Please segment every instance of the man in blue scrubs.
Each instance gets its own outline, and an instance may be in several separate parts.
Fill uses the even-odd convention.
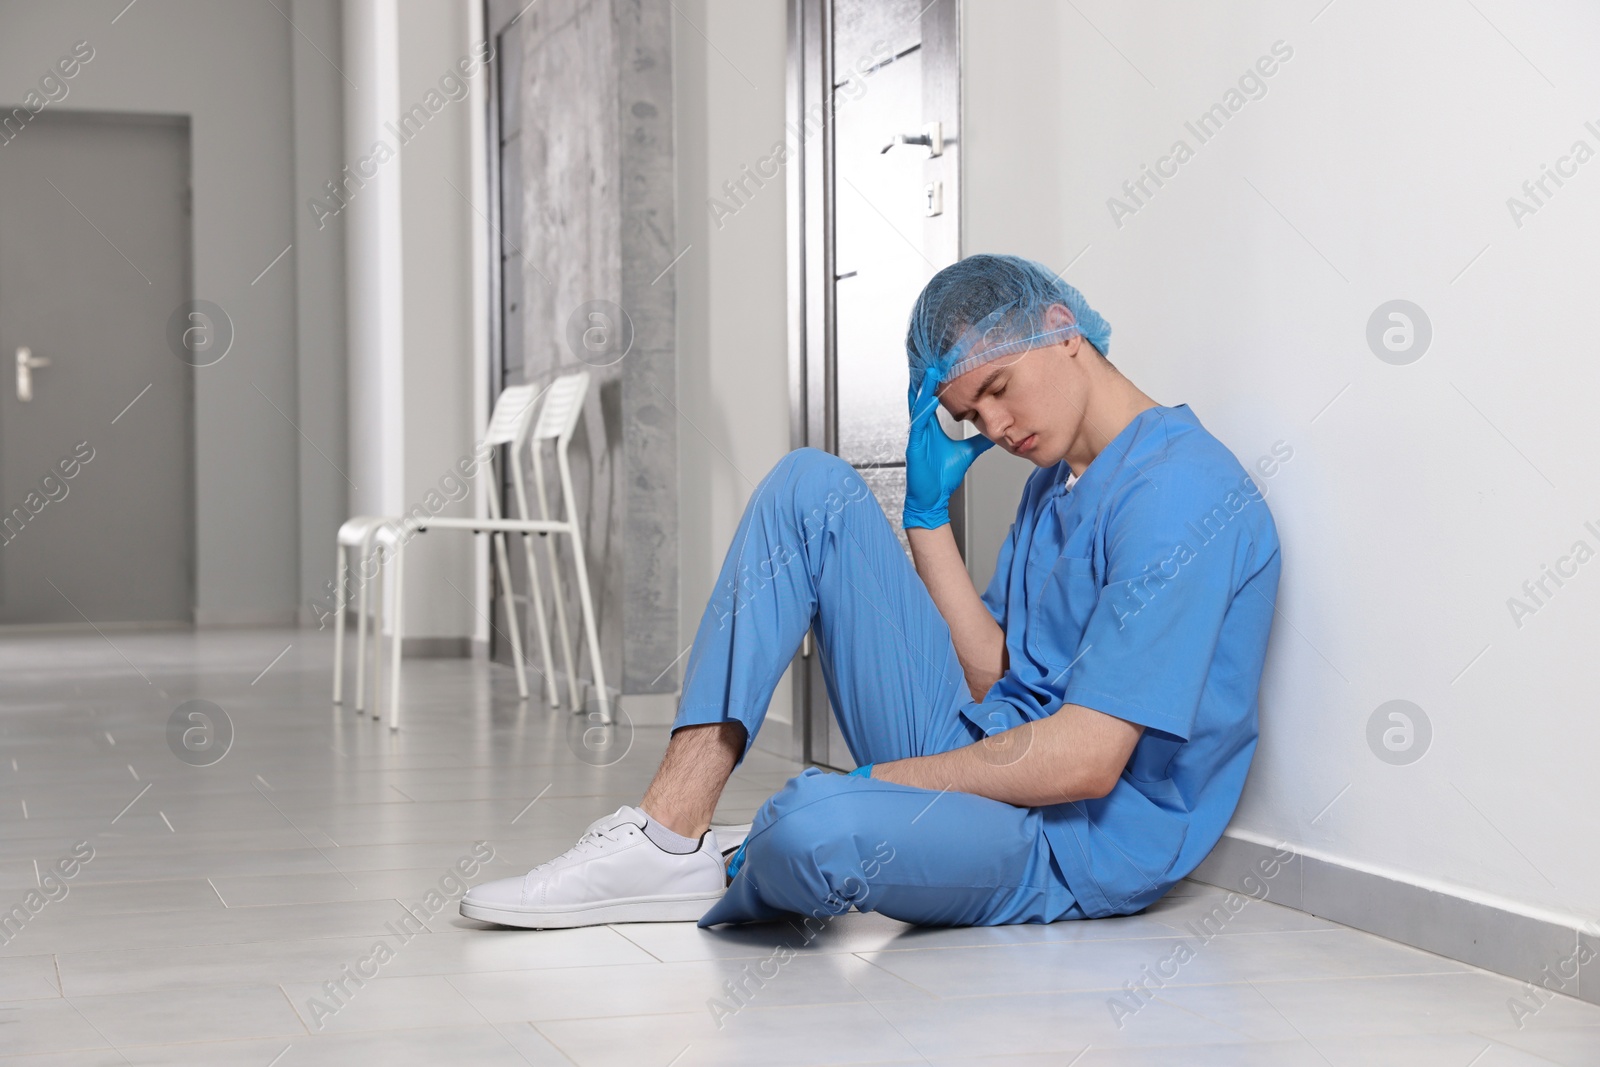
[[[1039,264],[1009,256],[972,256],[939,273],[919,297],[908,334],[911,422],[904,521],[914,560],[909,560],[859,474],[835,456],[804,448],[779,461],[750,500],[697,633],[668,750],[644,799],[594,823],[575,849],[523,876],[474,888],[461,907],[468,916],[524,927],[697,918],[701,926],[862,909],[925,925],[988,925],[1129,914],[1150,905],[1205,858],[1234,812],[1256,743],[1258,692],[1281,564],[1275,526],[1258,486],[1186,405],[1159,406],[1107,361],[1110,328],[1076,291]],[[832,706],[859,769],[847,776],[807,767],[761,806],[736,852],[709,822],[727,777],[749,750],[776,685],[808,630],[814,631]],[[976,457],[994,444],[1035,464],[986,592],[978,594],[949,529],[948,502]],[[938,406],[982,435],[953,440],[937,422]]]

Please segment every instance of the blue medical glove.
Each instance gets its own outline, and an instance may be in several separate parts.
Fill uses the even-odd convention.
[[[854,776],[866,778],[871,778],[874,764],[870,763],[858,767],[850,772],[847,776]]]
[[[938,399],[935,393],[939,380],[938,374],[931,370],[924,373],[920,389],[913,393],[908,387],[908,404],[911,422],[906,455],[906,491],[902,526],[935,529],[950,522],[948,508],[950,496],[961,484],[968,469],[977,457],[995,443],[984,436],[955,441],[946,433],[937,418]]]
[[[727,875],[730,880],[737,875],[744,862],[746,847],[748,843],[748,839],[738,847],[727,868]]]

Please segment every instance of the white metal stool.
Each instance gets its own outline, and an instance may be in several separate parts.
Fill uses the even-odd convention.
[[[369,606],[377,627],[392,612],[393,651],[391,705],[399,699],[398,674],[400,640],[401,574],[387,575],[387,564],[396,563],[406,541],[425,527],[413,517],[362,516],[349,520],[340,528],[336,571],[340,584],[336,614],[334,702],[340,704],[342,690],[345,595],[344,588],[352,549],[363,573],[359,576],[356,711],[365,711],[366,633]],[[513,463],[528,434],[538,397],[531,384],[505,388],[497,400],[482,445],[510,445]],[[506,607],[519,697],[528,697],[521,633],[512,593],[504,530],[493,530],[496,562]],[[553,707],[559,704],[539,577],[530,545],[524,544],[548,701]],[[490,515],[498,519],[501,513],[497,491],[488,494]],[[374,670],[381,677],[381,633],[375,637]],[[431,525],[461,526],[478,520],[432,520]],[[498,486],[492,453],[485,476]],[[380,702],[374,682],[373,717],[379,717]],[[394,586],[387,599],[383,594],[383,580]],[[397,708],[391,707],[391,727],[397,724]],[[368,582],[378,582],[369,599]],[[527,513],[519,494],[520,513]]]
[[[541,518],[529,519],[519,452],[520,438],[511,443],[510,457],[519,519],[501,518],[493,505],[490,519],[447,518],[418,518],[415,529],[462,529],[478,532],[537,534],[570,536],[584,632],[602,724],[613,723],[604,673],[578,510],[568,457],[569,445],[582,411],[591,376],[586,371],[558,377],[545,393],[544,403],[531,436],[535,490]],[[553,596],[573,710],[580,710],[577,679],[573,669],[558,567],[553,545],[547,541]],[[550,519],[540,445],[553,440],[560,482],[563,519]],[[530,545],[525,541],[535,612],[544,638],[543,605]],[[399,691],[397,668],[394,687],[389,690],[391,728],[397,728]],[[394,556],[397,590],[404,552],[402,544]],[[501,587],[509,609],[512,607],[508,576]],[[400,646],[399,617],[397,613],[394,643],[396,657]],[[502,547],[500,563],[505,574]]]

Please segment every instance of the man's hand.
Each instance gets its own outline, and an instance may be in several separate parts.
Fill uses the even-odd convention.
[[[930,789],[968,792],[1025,808],[1104,797],[1115,786],[1141,735],[1144,727],[1082,706],[1069,704],[1047,717],[1006,730],[964,747],[937,754],[873,764],[872,778]]]
[[[948,504],[951,495],[961,484],[969,467],[977,457],[993,445],[993,441],[983,437],[955,440],[946,433],[937,418],[939,376],[934,370],[924,372],[920,388],[914,392],[908,388],[910,427],[906,456],[906,492],[903,516],[903,527],[933,529],[949,524]]]

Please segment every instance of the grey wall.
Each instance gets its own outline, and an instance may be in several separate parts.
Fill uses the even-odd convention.
[[[296,363],[298,420],[305,436],[298,436],[300,621],[313,626],[332,604],[326,584],[333,577],[333,555],[329,548],[335,530],[348,514],[349,466],[346,435],[346,382],[344,284],[345,255],[343,223],[335,218],[320,228],[306,202],[323,194],[323,186],[343,165],[342,76],[326,58],[341,55],[339,0],[294,0],[288,11],[300,33],[291,34],[295,204],[295,247],[284,260],[293,264],[296,293]]]
[[[221,363],[196,371],[197,619],[201,624],[288,623],[295,620],[308,577],[300,567],[301,541],[334,505],[337,491],[319,476],[302,526],[300,486],[307,437],[338,462],[343,425],[337,408],[314,403],[324,390],[335,389],[331,348],[307,353],[309,405],[302,413],[300,340],[337,328],[337,295],[310,308],[304,327],[297,317],[299,251],[292,251],[263,276],[257,277],[290,243],[297,243],[297,160],[327,149],[332,134],[327,129],[296,142],[295,111],[338,113],[328,80],[297,60],[294,29],[271,4],[219,4],[197,0],[143,0],[132,7],[75,0],[45,4],[0,1],[0,100],[12,105],[77,40],[87,40],[96,51],[56,108],[185,114],[192,118],[194,295],[226,308],[237,332],[234,347]],[[336,268],[336,251],[311,246],[305,285],[324,284]],[[296,4],[314,35],[326,27],[317,4]]]

